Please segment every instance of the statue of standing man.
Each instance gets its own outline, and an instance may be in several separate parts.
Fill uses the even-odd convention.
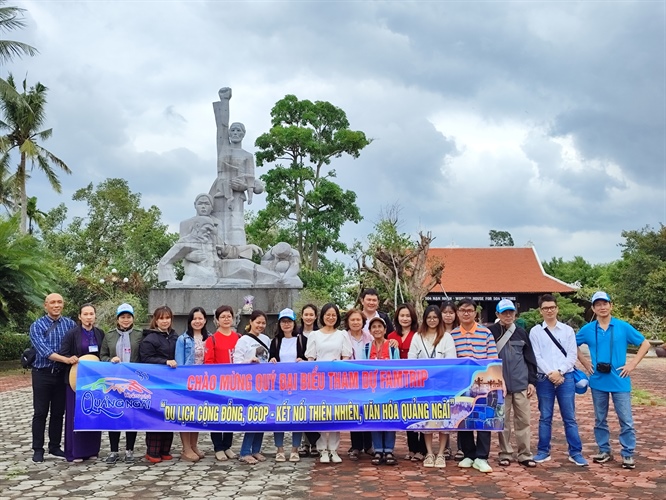
[[[261,194],[264,189],[263,183],[255,177],[255,167],[253,155],[242,148],[242,141],[245,135],[245,126],[241,123],[236,122],[229,125],[229,104],[232,94],[231,88],[225,87],[219,90],[220,101],[213,103],[215,117],[217,129],[217,178],[210,191],[214,199],[214,207],[212,215],[222,221],[222,227],[220,233],[225,245],[236,246],[246,245],[244,213],[244,202],[251,204],[253,194]]]

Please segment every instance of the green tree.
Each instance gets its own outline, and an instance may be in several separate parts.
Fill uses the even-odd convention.
[[[399,205],[392,205],[382,210],[379,220],[375,225],[373,233],[368,236],[368,246],[364,250],[360,244],[355,245],[355,255],[360,282],[357,298],[363,288],[370,287],[376,288],[382,297],[388,298],[383,305],[390,311],[400,303],[407,302],[413,303],[420,318],[423,311],[423,302],[428,292],[441,281],[445,265],[437,259],[428,258],[429,245],[434,239],[430,233],[419,232],[418,237],[415,239],[400,230],[402,223],[400,216],[401,209]]]
[[[11,152],[16,149],[19,156],[19,161],[15,175],[15,186],[18,191],[17,198],[21,208],[20,217],[20,229],[24,234],[27,229],[27,202],[26,183],[29,176],[27,171],[28,161],[44,173],[55,191],[61,193],[61,185],[56,172],[51,166],[54,165],[66,173],[71,174],[71,170],[63,161],[37,143],[51,138],[52,129],[40,130],[45,121],[45,112],[47,88],[39,82],[28,90],[26,80],[22,84],[23,91],[20,99],[8,98],[6,93],[0,93],[0,107],[3,113],[3,120],[0,120],[0,128],[8,133],[0,139],[0,149],[3,154],[0,160],[0,170],[7,169],[11,159]],[[12,88],[16,89],[12,75],[6,81]]]
[[[615,274],[616,286],[614,299],[630,309],[635,314],[650,312],[666,317],[666,227],[662,223],[659,229],[655,230],[648,226],[638,230],[623,231],[622,235],[625,240],[621,245],[622,249],[622,257]]]
[[[25,27],[25,21],[22,19],[25,9],[11,6],[6,6],[7,0],[0,0],[0,33],[6,33],[17,29],[21,29]],[[20,57],[24,55],[33,56],[38,52],[35,48],[22,42],[7,40],[0,40],[0,63],[5,63],[12,60],[16,57]]]
[[[489,230],[490,246],[492,247],[503,246],[507,246],[514,247],[514,241],[510,233],[507,231]]]
[[[19,230],[18,222],[16,216],[9,219],[0,219],[0,326],[12,323],[24,328],[31,318],[29,313],[39,308],[43,304],[44,298],[51,289],[54,282],[54,276],[49,265],[49,257],[42,249],[39,242],[33,236],[22,234]]]
[[[167,226],[161,222],[161,211],[156,207],[143,208],[140,204],[141,194],[132,193],[126,180],[110,178],[94,187],[92,183],[74,193],[73,200],[87,203],[87,217],[74,217],[71,223],[64,225],[67,218],[67,209],[64,203],[48,212],[42,225],[42,236],[47,247],[61,262],[60,274],[67,286],[81,290],[70,290],[74,296],[69,300],[101,300],[117,294],[130,293],[147,300],[148,289],[156,284],[156,264],[177,239],[177,234],[169,232]]]
[[[258,219],[266,224],[265,230],[277,223],[287,223],[294,229],[296,245],[306,266],[316,269],[321,255],[329,249],[336,251],[346,251],[346,245],[339,240],[341,226],[346,222],[359,222],[361,217],[356,201],[356,193],[344,189],[330,179],[335,177],[335,171],[327,169],[332,159],[347,154],[357,159],[362,149],[370,143],[363,132],[350,130],[348,121],[344,111],[328,102],[300,100],[294,95],[287,95],[271,109],[272,129],[256,139],[255,145],[260,149],[256,154],[257,165],[285,161],[286,165],[278,164],[261,177],[266,185],[267,207],[258,214]]]
[[[27,204],[28,230],[28,234],[33,234],[36,226],[40,226],[45,219],[46,213],[42,211],[37,208],[37,197],[29,197]]]
[[[8,169],[4,168],[0,165],[0,203],[5,209],[8,215],[10,215],[14,213],[16,205],[14,199],[16,192],[14,180],[15,176],[9,174]]]

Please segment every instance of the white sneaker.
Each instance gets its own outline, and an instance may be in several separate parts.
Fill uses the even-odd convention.
[[[330,463],[331,459],[328,450],[322,450],[320,453],[320,463]]]
[[[332,451],[331,450],[330,455],[331,462],[336,463],[341,463],[342,461],[341,457],[338,455],[337,451]]]
[[[481,472],[485,473],[489,473],[493,472],[493,470],[486,459],[478,459],[478,458],[473,461],[473,467]]]
[[[463,460],[458,463],[458,467],[463,468],[470,468],[473,466],[474,462],[475,461],[470,458],[464,458]]]

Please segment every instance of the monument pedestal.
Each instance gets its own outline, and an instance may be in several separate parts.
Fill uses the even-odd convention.
[[[221,305],[230,305],[237,315],[244,304],[244,297],[250,295],[254,296],[253,308],[264,311],[270,320],[265,333],[270,337],[273,336],[278,313],[285,308],[292,308],[299,297],[300,289],[294,288],[260,288],[256,287],[238,288],[213,288],[209,286],[189,287],[184,286],[175,288],[153,289],[149,291],[149,312],[154,311],[157,307],[165,305],[171,308],[174,314],[173,329],[179,334],[187,330],[187,318],[191,309],[198,306],[204,308],[209,318],[207,326],[208,331],[212,333],[216,328],[212,320],[216,309]],[[247,321],[247,317],[242,317],[237,331],[242,332]]]

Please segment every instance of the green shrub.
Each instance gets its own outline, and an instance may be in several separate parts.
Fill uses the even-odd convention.
[[[19,360],[23,351],[31,345],[29,335],[10,332],[0,333],[0,361],[10,361]]]

